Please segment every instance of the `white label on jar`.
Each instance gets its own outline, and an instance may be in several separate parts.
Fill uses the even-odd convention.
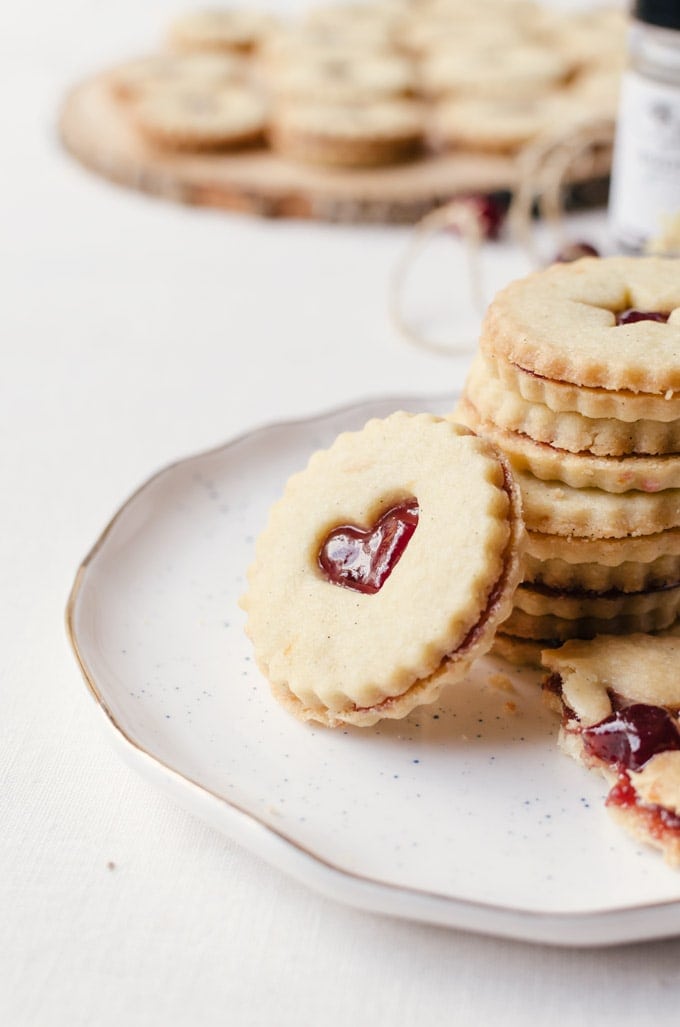
[[[633,71],[624,74],[614,152],[609,206],[610,226],[614,237],[625,246],[639,250],[648,239],[660,234],[663,216],[680,212],[680,88],[652,81]]]

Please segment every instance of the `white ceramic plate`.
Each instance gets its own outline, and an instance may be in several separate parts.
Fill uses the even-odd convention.
[[[298,879],[332,897],[366,909],[456,927],[529,940],[578,945],[597,945],[680,934],[680,875],[619,831],[603,810],[604,784],[555,750],[555,724],[542,705],[535,675],[515,673],[491,657],[480,662],[467,684],[446,691],[438,705],[371,729],[328,730],[299,723],[276,703],[255,666],[238,604],[255,537],[289,474],[338,433],[399,408],[443,412],[453,407],[452,396],[372,401],[308,420],[267,427],[160,471],[125,503],[78,571],[68,608],[68,631],[87,682],[129,760],[197,814]],[[512,677],[510,691],[497,675]]]

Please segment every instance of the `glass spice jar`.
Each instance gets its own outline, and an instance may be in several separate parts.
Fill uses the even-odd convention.
[[[680,0],[637,0],[633,6],[633,18],[629,32],[629,65],[623,76],[614,150],[609,203],[609,221],[611,234],[616,245],[627,252],[639,252],[662,231],[664,223],[680,215]]]

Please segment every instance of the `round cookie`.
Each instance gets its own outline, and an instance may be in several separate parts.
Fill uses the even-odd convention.
[[[191,88],[213,88],[244,81],[248,74],[248,63],[238,56],[206,53],[190,54],[159,54],[132,60],[113,69],[110,76],[111,87],[118,98],[124,100],[136,100],[152,90],[179,86]]]
[[[542,652],[542,664],[549,673],[543,685],[546,693],[562,720],[558,741],[564,752],[588,768],[601,772],[611,787],[606,803],[608,810],[634,837],[661,850],[670,865],[680,866],[680,685],[677,670],[680,659],[680,640],[671,632],[656,636],[639,633],[626,638],[599,637],[589,642],[571,641],[559,648]]]
[[[460,149],[496,153],[514,153],[553,126],[556,121],[563,122],[583,116],[582,107],[560,89],[521,98],[510,96],[487,97],[471,96],[456,96],[446,99],[435,105],[431,123],[432,136],[435,144],[446,149]]]
[[[300,162],[332,166],[355,167],[384,165],[411,159],[419,154],[423,141],[424,127],[422,110],[419,104],[405,100],[388,100],[361,104],[334,105],[311,102],[288,103],[275,114],[271,130],[272,146],[283,155]]]
[[[370,725],[385,717],[401,718],[417,705],[435,700],[444,684],[464,677],[474,659],[490,649],[496,627],[511,610],[513,592],[520,579],[524,532],[517,489],[503,460],[488,443],[445,419],[399,412],[386,419],[370,421],[361,432],[341,434],[329,449],[313,455],[306,469],[291,478],[257,542],[254,562],[248,573],[248,591],[242,602],[248,614],[247,628],[259,666],[279,700],[302,720],[316,720],[331,727],[343,724]],[[403,545],[381,562],[380,582],[373,577],[374,561],[382,552],[382,539],[407,508],[418,521]]]
[[[482,349],[543,377],[591,388],[649,393],[661,396],[680,390],[680,260],[656,257],[615,257],[607,258],[584,258],[572,263],[556,264],[509,285],[494,298],[485,315],[480,339]],[[666,323],[646,319],[631,323],[617,323],[623,313],[630,310],[667,316]]]
[[[395,30],[400,48],[424,60],[441,49],[464,51],[472,48],[476,50],[514,46],[526,40],[522,25],[509,9],[509,0],[499,4],[477,3],[474,7],[466,2],[454,6],[448,5],[436,9],[431,6],[424,8],[420,5],[408,10]]]
[[[491,651],[493,655],[501,657],[514,666],[523,667],[541,668],[541,654],[543,650],[561,645],[560,641],[540,640],[520,638],[499,630],[496,634]]]
[[[519,609],[514,609],[502,626],[505,633],[525,639],[543,640],[544,639],[565,641],[573,638],[590,639],[600,635],[625,635],[637,632],[656,632],[668,628],[675,623],[680,612],[680,589],[677,589],[674,603],[637,614],[620,614],[615,616],[602,618],[597,617],[565,618],[553,614],[533,615]]]
[[[316,102],[340,104],[407,96],[413,91],[415,83],[412,68],[408,61],[394,56],[370,56],[365,54],[358,58],[339,55],[330,55],[302,58],[278,70],[271,80],[271,86],[278,98],[303,100],[312,95]]]
[[[534,44],[519,43],[503,47],[484,45],[446,48],[425,59],[421,67],[421,85],[424,93],[431,97],[471,95],[477,97],[503,97],[507,99],[520,100],[556,88],[569,73],[569,65],[555,50]]]
[[[305,28],[341,34],[348,31],[369,36],[385,34],[391,36],[400,19],[401,13],[396,3],[340,3],[324,5],[317,5],[309,9],[303,22]]]
[[[531,474],[514,470],[513,474],[521,489],[524,519],[528,530],[543,534],[598,539],[619,539],[649,535],[680,526],[680,489],[670,489],[655,493],[633,491],[621,494],[608,492],[595,488],[572,488],[562,482],[542,481]]]
[[[483,420],[470,400],[463,397],[452,417],[487,436],[509,457],[514,469],[532,473],[537,479],[561,482],[573,488],[595,488],[612,493],[625,493],[631,491],[653,493],[680,488],[680,459],[677,455],[604,457],[582,452],[573,453],[544,442],[537,442],[525,435],[496,427],[492,422]]]
[[[254,145],[262,141],[267,124],[267,106],[256,90],[239,85],[216,88],[181,86],[158,89],[144,95],[134,106],[133,115],[139,128],[147,138],[156,144],[174,150],[198,150],[233,149]]]
[[[249,54],[257,48],[266,37],[277,25],[276,19],[268,13],[235,8],[227,9],[222,8],[193,11],[180,16],[170,25],[169,42],[175,48],[184,52],[205,51]]]
[[[518,392],[507,386],[495,373],[495,364],[480,354],[473,363],[465,387],[465,394],[472,402],[482,420],[493,422],[497,427],[528,436],[535,441],[550,444],[556,448],[574,453],[587,452],[600,456],[679,454],[680,450],[680,420],[668,421],[640,420],[629,422],[622,422],[615,418],[590,418],[573,411],[557,413],[544,404],[527,400]]]
[[[671,529],[654,534],[635,538],[611,539],[585,539],[528,532],[524,563],[524,580],[557,589],[603,592],[614,590],[625,592],[640,592],[652,588],[680,584],[680,529]]]
[[[514,608],[535,617],[551,615],[567,620],[577,620],[585,618],[594,618],[605,620],[616,617],[641,617],[656,613],[672,618],[665,623],[670,623],[680,606],[680,585],[665,586],[636,593],[624,593],[615,590],[609,593],[591,593],[584,591],[567,591],[534,584],[524,583],[517,590],[514,600]]]
[[[273,78],[279,70],[314,60],[335,58],[353,61],[394,56],[394,52],[385,37],[362,33],[352,29],[338,33],[320,27],[288,26],[270,34],[263,43],[258,54],[258,65],[266,77]]]
[[[643,420],[666,422],[680,419],[680,392],[669,390],[662,395],[657,395],[624,389],[618,390],[585,387],[544,377],[490,353],[485,346],[485,362],[494,368],[494,373],[507,388],[516,392],[529,402],[543,404],[556,413],[575,412],[592,419],[616,419],[627,424]]]

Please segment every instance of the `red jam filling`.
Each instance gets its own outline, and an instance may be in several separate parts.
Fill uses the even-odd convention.
[[[650,834],[656,838],[660,838],[667,832],[680,832],[680,817],[671,810],[659,805],[641,803],[629,778],[628,773],[624,770],[619,775],[616,782],[609,792],[606,802],[607,806],[617,806],[622,808],[635,809],[639,815],[643,816]]]
[[[507,211],[507,205],[500,196],[478,193],[471,194],[461,194],[453,201],[459,209],[469,211],[476,220],[482,239],[494,240],[498,238],[504,223]],[[457,231],[457,227],[453,224],[453,230]]]
[[[639,771],[656,753],[680,749],[680,730],[675,719],[669,711],[661,707],[638,703],[616,710],[612,715],[594,726],[582,729],[582,736],[586,753],[618,768],[618,777],[607,797],[607,805],[636,810],[636,816],[642,817],[650,835],[658,839],[669,832],[680,833],[680,816],[663,806],[641,802],[629,777],[629,771]]]
[[[582,241],[568,242],[558,252],[554,258],[554,262],[559,263],[570,263],[585,257],[599,257],[600,255],[597,249],[589,243]]]
[[[342,525],[330,532],[319,551],[318,562],[321,569],[331,583],[367,594],[376,594],[392,572],[402,556],[418,524],[419,508],[416,499],[409,499],[387,510],[372,528],[367,530],[353,525]]]
[[[643,704],[634,704],[616,711],[599,723],[582,729],[582,737],[586,752],[593,757],[624,770],[638,771],[656,754],[665,751],[680,749],[680,731],[674,717],[665,708]]]
[[[630,308],[616,313],[616,325],[625,325],[643,321],[651,321],[663,323],[667,322],[669,317],[668,313],[653,311],[642,311],[632,308]]]

